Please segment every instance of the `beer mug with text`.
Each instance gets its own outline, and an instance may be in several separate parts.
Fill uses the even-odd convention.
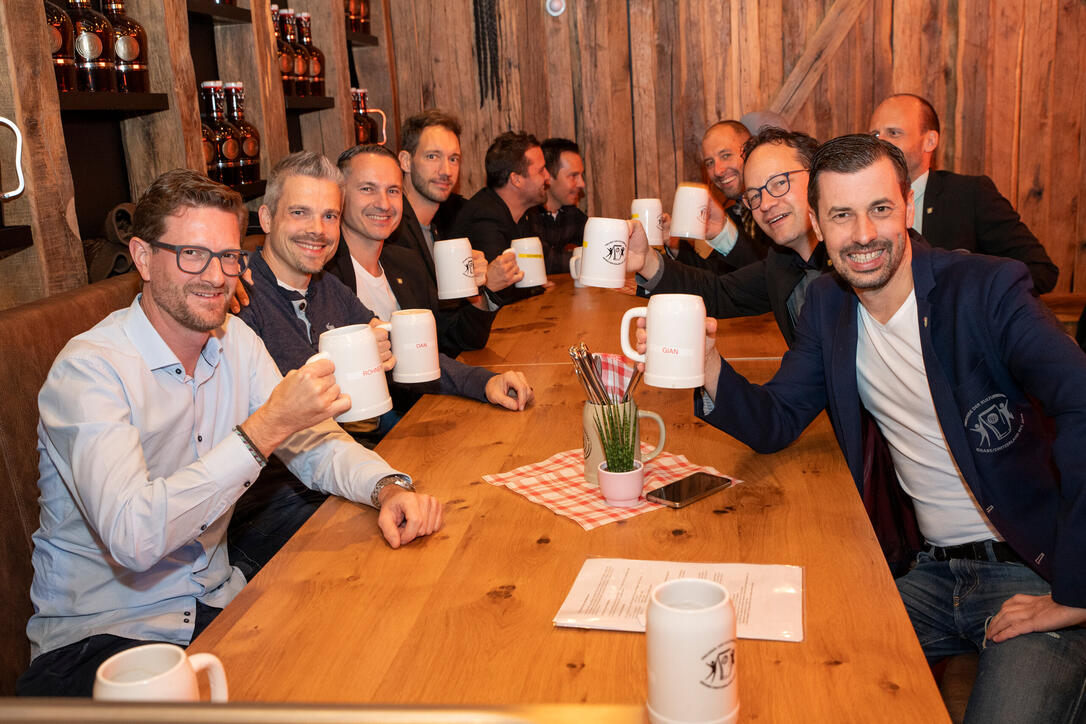
[[[656,387],[676,389],[700,387],[704,384],[705,328],[706,315],[704,302],[700,296],[685,294],[660,294],[651,296],[647,307],[637,307],[627,310],[622,319],[620,330],[620,343],[627,358],[645,363],[645,383]],[[637,317],[646,317],[646,354],[638,354],[629,341],[630,322]]]
[[[319,353],[310,358],[306,364],[320,358],[331,360],[335,366],[334,376],[341,392],[350,396],[352,405],[349,410],[335,418],[337,422],[352,422],[374,418],[390,410],[393,406],[381,362],[376,337],[369,325],[356,324],[327,331],[321,334],[318,343]]]

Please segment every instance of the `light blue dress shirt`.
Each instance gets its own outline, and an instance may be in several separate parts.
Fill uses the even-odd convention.
[[[30,593],[36,610],[27,627],[33,657],[98,633],[187,645],[192,638],[196,600],[215,607],[225,606],[246,583],[241,573],[227,562],[226,531],[234,503],[256,479],[261,467],[233,429],[264,403],[281,377],[260,338],[233,316],[207,340],[191,378],[145,316],[138,296],[130,307],[118,311],[67,344],[54,363],[39,396],[40,526],[33,536],[34,579]],[[276,453],[307,486],[366,503],[377,480],[395,472],[377,454],[357,444],[330,419],[291,437]]]

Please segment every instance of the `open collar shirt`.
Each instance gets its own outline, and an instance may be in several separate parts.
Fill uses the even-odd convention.
[[[207,340],[191,377],[148,320],[137,297],[131,306],[112,314],[89,331],[72,339],[58,356],[39,395],[40,527],[34,534],[32,599],[36,610],[27,627],[34,656],[99,633],[187,645],[192,638],[196,600],[215,607],[224,607],[245,584],[242,574],[227,561],[226,531],[234,504],[259,473],[260,466],[233,429],[264,403],[281,377],[258,336],[233,316]],[[379,456],[355,443],[330,420],[293,435],[276,453],[300,479],[318,489],[366,502],[376,481],[393,471]]]

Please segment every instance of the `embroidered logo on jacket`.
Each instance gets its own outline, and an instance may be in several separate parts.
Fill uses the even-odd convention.
[[[983,453],[997,452],[1004,449],[1016,441],[1024,426],[1024,416],[1011,410],[1008,398],[1000,392],[985,398],[971,408],[965,419],[965,425],[974,443],[975,451]]]

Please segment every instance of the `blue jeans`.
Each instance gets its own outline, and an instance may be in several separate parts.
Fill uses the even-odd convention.
[[[988,622],[1014,594],[1047,595],[1052,591],[1049,584],[1024,564],[956,559],[938,562],[928,553],[920,552],[915,567],[897,580],[898,588],[924,652],[930,663],[958,653],[979,653],[978,673],[965,715],[966,723],[989,724],[1000,722],[1051,724],[1086,721],[1086,629],[1079,628],[1023,634],[998,644],[984,638]]]

